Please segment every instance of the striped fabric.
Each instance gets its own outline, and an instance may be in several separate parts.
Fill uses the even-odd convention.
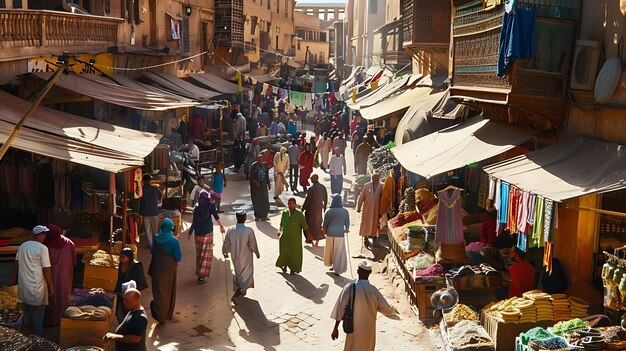
[[[213,255],[213,233],[209,233],[203,236],[195,235],[196,255],[196,275],[200,278],[209,277],[211,272],[212,261]]]

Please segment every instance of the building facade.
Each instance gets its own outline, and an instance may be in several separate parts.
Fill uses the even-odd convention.
[[[296,11],[295,14],[296,50],[295,61],[303,66],[307,63],[310,67],[317,65],[325,65],[329,63],[329,52],[330,48],[329,41],[329,31],[322,26],[324,21],[315,15],[310,15],[304,12]]]

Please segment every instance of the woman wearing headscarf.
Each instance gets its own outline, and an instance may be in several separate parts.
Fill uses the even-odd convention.
[[[251,199],[254,211],[255,220],[266,220],[268,216],[270,207],[269,203],[268,192],[271,188],[271,186],[268,173],[269,171],[262,158],[259,154],[257,158],[257,162],[253,163],[250,169],[250,187]]]
[[[43,243],[48,249],[50,261],[55,294],[50,297],[48,306],[46,306],[43,326],[55,326],[60,324],[60,320],[69,304],[69,298],[71,293],[73,281],[73,270],[76,265],[76,256],[74,243],[69,239],[62,235],[61,229],[53,223],[47,226],[49,231]]]
[[[348,233],[350,224],[349,213],[342,205],[342,199],[340,194],[331,194],[331,206],[326,212],[324,216],[323,227],[323,231],[326,236],[326,244],[324,252],[324,262],[325,266],[330,267],[334,271],[336,275],[346,272],[347,268],[347,257],[345,243],[345,233]]]
[[[148,286],[144,273],[144,268],[142,263],[134,259],[134,251],[130,248],[124,248],[120,253],[119,259],[118,276],[115,291],[118,297],[118,301],[122,301],[123,289],[122,285],[131,281],[135,281],[135,288],[140,291],[146,289]],[[116,314],[119,324],[123,321],[128,311],[124,310],[123,303],[117,303],[117,309]]]
[[[273,159],[274,165],[274,175],[275,185],[274,192],[275,194],[274,199],[278,199],[283,190],[284,189],[289,190],[289,186],[285,176],[286,171],[289,170],[290,164],[290,159],[287,153],[287,148],[281,147],[279,152],[277,152]]]
[[[198,284],[204,284],[206,278],[210,276],[213,256],[213,245],[214,241],[213,234],[213,217],[219,225],[221,233],[225,233],[225,229],[220,220],[217,210],[215,202],[211,201],[211,195],[206,190],[202,190],[199,196],[198,205],[194,210],[192,223],[188,233],[188,239],[191,240],[191,236],[195,234],[196,260],[196,272]]]
[[[246,175],[246,179],[248,179],[251,165],[256,161],[258,156],[260,152],[259,139],[257,138],[253,138],[248,146],[247,150],[247,154],[244,166],[244,171]]]
[[[163,325],[167,319],[171,320],[173,315],[175,305],[176,295],[177,265],[182,258],[182,254],[178,240],[174,237],[173,232],[175,226],[173,221],[166,217],[160,225],[160,232],[156,235],[151,249],[152,257],[148,273],[152,278],[152,287],[153,301],[151,301],[150,306],[152,317]]]
[[[300,185],[304,188],[304,192],[306,192],[307,188],[310,184],[309,179],[313,171],[314,156],[311,150],[311,144],[306,144],[304,152],[301,153],[298,160],[299,170]]]

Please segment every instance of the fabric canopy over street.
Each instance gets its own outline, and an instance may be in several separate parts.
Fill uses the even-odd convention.
[[[11,146],[23,150],[46,156],[82,164],[112,172],[118,172],[126,169],[143,165],[143,159],[150,154],[159,142],[161,136],[156,134],[138,131],[65,113],[41,106],[36,109],[20,131],[17,137]],[[4,143],[10,132],[30,107],[30,102],[0,91],[0,143]]]
[[[197,86],[170,74],[162,73],[144,72],[143,76],[152,81],[160,85],[164,89],[176,94],[183,96],[190,99],[205,102],[209,101],[220,94]]]
[[[409,142],[430,133],[431,131],[427,118],[429,113],[440,101],[445,96],[445,92],[441,92],[425,96],[412,103],[410,107],[406,112],[398,124],[396,129],[394,142],[398,146],[404,143]]]
[[[432,92],[432,88],[428,87],[423,87],[411,86],[398,91],[373,105],[359,110],[362,117],[368,120],[372,120],[382,118],[387,116],[390,114],[400,111],[409,107],[416,101],[426,96]]]
[[[487,166],[483,169],[492,176],[528,192],[543,196],[556,201],[561,201],[588,194],[602,193],[626,188],[626,146],[613,143],[608,143],[581,137],[576,137],[533,152]]]
[[[193,106],[197,103],[189,99],[154,88],[138,82],[135,82],[123,76],[113,77],[116,81],[101,76],[85,74],[79,75],[74,73],[70,73],[59,78],[55,84],[60,87],[92,98],[113,104],[141,110],[154,110],[159,111]],[[49,79],[52,74],[51,72],[39,72],[31,74],[45,80]],[[123,82],[130,82],[128,86],[123,84]]]
[[[384,77],[379,81],[379,88],[368,94],[359,98],[354,103],[350,99],[347,104],[350,109],[354,110],[358,110],[375,104],[395,93],[399,90],[413,83],[421,77],[419,76],[406,75],[393,81],[390,81]]]
[[[202,74],[189,74],[190,79],[197,83],[201,84],[200,85],[216,91],[222,94],[232,94],[236,93],[237,85],[210,73],[206,73]]]
[[[477,117],[452,127],[441,130],[393,148],[391,150],[403,167],[412,172],[427,178],[493,157],[529,140],[533,137],[534,131],[504,124],[499,124]]]

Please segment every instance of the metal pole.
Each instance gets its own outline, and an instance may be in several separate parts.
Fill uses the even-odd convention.
[[[66,58],[64,63],[49,79],[39,95],[37,97],[26,113],[15,126],[0,149],[0,160],[2,159],[10,147],[12,143],[17,136],[21,128],[39,105],[43,99],[47,94],[61,74],[69,67],[68,63]]]
[[[223,134],[222,123],[223,115],[221,107],[219,110],[220,117],[219,120],[220,126],[219,130],[220,134],[220,141],[221,157],[221,161],[223,165],[224,163],[224,155],[223,138]]]

